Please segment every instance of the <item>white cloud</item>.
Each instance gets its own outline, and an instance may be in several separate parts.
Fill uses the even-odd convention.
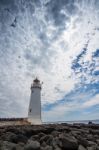
[[[83,97],[84,97],[86,96],[82,94],[82,95],[80,94],[78,98],[78,95],[74,96],[73,96],[72,100],[74,101],[64,101],[64,103],[60,103],[53,107],[49,110],[48,111],[44,111],[42,112],[43,120],[43,121],[47,122],[45,121],[66,121],[79,120],[83,119],[81,120],[93,119],[97,119],[99,108],[94,110],[95,109],[89,110],[91,111],[87,110],[87,109],[95,105],[98,105],[99,103],[99,95],[97,95],[90,100],[90,98],[86,99],[88,100],[83,101]]]
[[[98,105],[99,103],[99,94],[97,95],[90,100],[85,102],[83,105],[85,107],[90,107],[96,105]]]

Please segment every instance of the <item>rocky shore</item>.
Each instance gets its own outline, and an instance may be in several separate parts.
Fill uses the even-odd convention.
[[[99,125],[95,125],[93,124],[89,125],[81,124],[74,124],[72,125],[64,123],[62,124],[56,124],[36,125],[30,125],[12,126],[4,126],[0,127],[0,150],[99,150]]]

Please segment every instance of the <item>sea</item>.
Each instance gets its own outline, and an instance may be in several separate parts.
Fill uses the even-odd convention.
[[[58,124],[65,123],[72,124],[76,123],[80,124],[78,123],[85,124],[89,124],[87,123],[92,122],[94,124],[99,124],[99,119],[95,120],[80,120],[68,121],[64,121],[50,122],[43,122],[43,124]]]

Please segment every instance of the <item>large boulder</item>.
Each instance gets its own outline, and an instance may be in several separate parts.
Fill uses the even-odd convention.
[[[38,134],[38,135],[40,138],[46,135],[42,132],[41,132],[39,133]]]
[[[91,147],[92,146],[96,146],[97,144],[96,143],[92,141],[88,141],[88,146]]]
[[[1,144],[0,150],[16,150],[16,144],[12,143],[13,142],[3,141],[2,146]]]
[[[53,136],[51,135],[50,135],[46,142],[47,145],[52,145],[53,140]]]
[[[87,150],[99,150],[99,147],[97,146],[90,146],[92,147],[87,147]]]
[[[78,142],[79,144],[84,146],[85,148],[88,147],[89,144],[88,143],[87,139],[84,138],[80,136],[78,139]]]
[[[26,143],[28,139],[27,137],[21,134],[17,134],[19,135],[14,136],[11,141],[15,143],[20,143],[18,142]]]
[[[52,137],[58,137],[58,136],[61,132],[54,130],[56,131],[54,131],[50,134],[54,136]]]
[[[34,135],[30,137],[30,140],[37,141],[39,141],[40,138],[39,135]]]
[[[16,144],[16,150],[24,150],[24,145],[18,144]]]
[[[63,150],[59,147],[56,147],[55,150]]]
[[[18,128],[14,126],[9,126],[11,127],[7,127],[5,131],[7,132],[11,132],[15,134],[19,134],[22,133],[22,129]]]
[[[81,132],[78,130],[72,130],[71,133],[72,135],[76,137],[76,136],[81,135]]]
[[[99,135],[99,130],[90,130],[90,133],[94,135]]]
[[[47,145],[45,141],[43,141],[43,143],[41,145],[42,147],[46,147]]]
[[[56,138],[53,138],[52,144],[53,148],[62,147],[62,142],[58,137],[54,137]]]
[[[87,140],[91,141],[95,141],[95,137],[91,134],[87,134]]]
[[[3,135],[2,136],[2,140],[7,141],[14,143],[17,143],[21,142],[26,143],[28,139],[27,138],[27,137],[22,134],[16,134],[11,132],[7,132]]]
[[[96,139],[97,144],[99,145],[99,139]]]
[[[41,150],[53,150],[52,146],[47,145],[46,147]]]
[[[24,135],[29,138],[34,135],[35,135],[34,132],[34,130],[30,127],[28,127],[24,129]]]
[[[46,142],[50,139],[54,137],[51,135],[44,135],[44,136],[40,138],[40,142],[41,144],[44,140]]]
[[[16,138],[16,134],[15,134],[11,132],[7,132],[3,134],[2,133],[1,139],[5,141],[11,141],[12,143],[12,139],[15,138]]]
[[[78,150],[88,150],[86,148],[81,145],[79,145]]]
[[[66,150],[64,149],[73,150],[78,150],[78,143],[76,139],[75,138],[75,137],[68,135],[70,136],[66,136],[62,135],[58,138],[61,140],[62,144],[62,149]]]
[[[27,150],[39,150],[40,148],[40,143],[37,141],[35,141],[29,140],[27,144],[25,145],[24,149]]]

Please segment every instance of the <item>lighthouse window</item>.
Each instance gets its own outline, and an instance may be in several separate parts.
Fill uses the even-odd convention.
[[[30,111],[31,113],[31,108]]]

